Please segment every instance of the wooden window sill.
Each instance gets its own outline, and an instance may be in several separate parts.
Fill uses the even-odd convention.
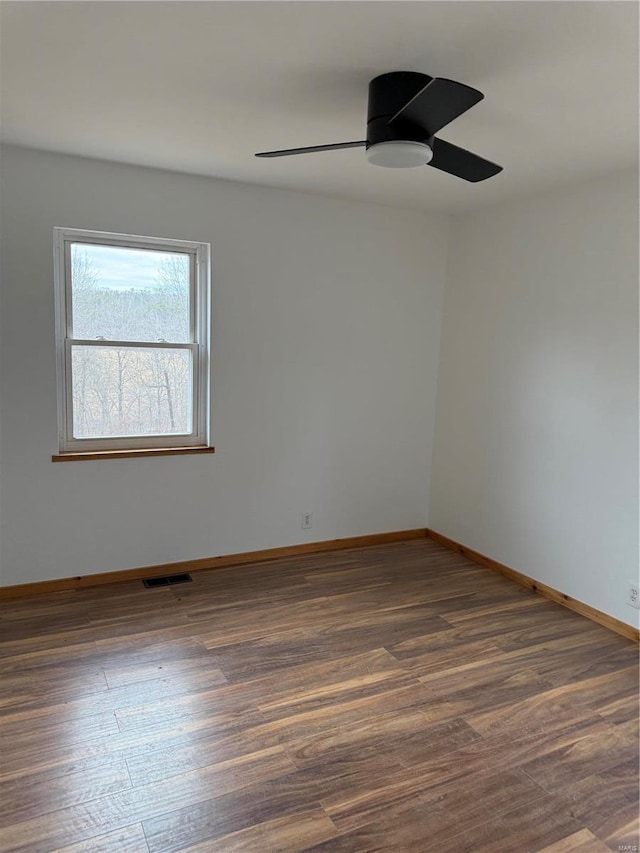
[[[51,457],[53,462],[126,458],[153,457],[160,456],[214,453],[216,448],[207,446],[189,446],[187,447],[176,447],[114,450],[78,452],[73,451],[64,453],[55,454]]]

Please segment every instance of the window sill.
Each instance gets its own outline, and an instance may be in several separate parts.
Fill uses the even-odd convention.
[[[216,448],[207,446],[191,446],[187,447],[176,447],[114,450],[81,452],[66,452],[52,455],[52,462],[64,462],[69,461],[148,457],[210,453],[214,453]]]

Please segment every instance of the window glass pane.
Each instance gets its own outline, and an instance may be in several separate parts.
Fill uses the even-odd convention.
[[[190,255],[186,254],[78,243],[71,243],[70,250],[73,328],[72,336],[77,339],[103,339],[112,340],[190,342]]]
[[[73,401],[73,437],[78,438],[188,434],[192,432],[192,355],[191,350],[130,347],[106,347],[73,345],[72,350]]]

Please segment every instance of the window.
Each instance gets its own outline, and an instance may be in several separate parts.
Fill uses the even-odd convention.
[[[55,246],[58,382],[60,452],[65,453],[205,447],[208,443],[209,248],[207,244],[107,233],[55,228]]]

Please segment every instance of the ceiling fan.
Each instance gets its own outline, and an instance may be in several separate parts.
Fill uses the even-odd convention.
[[[256,157],[269,158],[321,151],[365,147],[368,161],[376,165],[397,168],[428,165],[471,182],[482,181],[499,173],[503,168],[462,148],[434,137],[439,130],[483,99],[484,95],[477,90],[461,83],[416,72],[398,71],[377,76],[369,83],[367,140],[256,153]]]

